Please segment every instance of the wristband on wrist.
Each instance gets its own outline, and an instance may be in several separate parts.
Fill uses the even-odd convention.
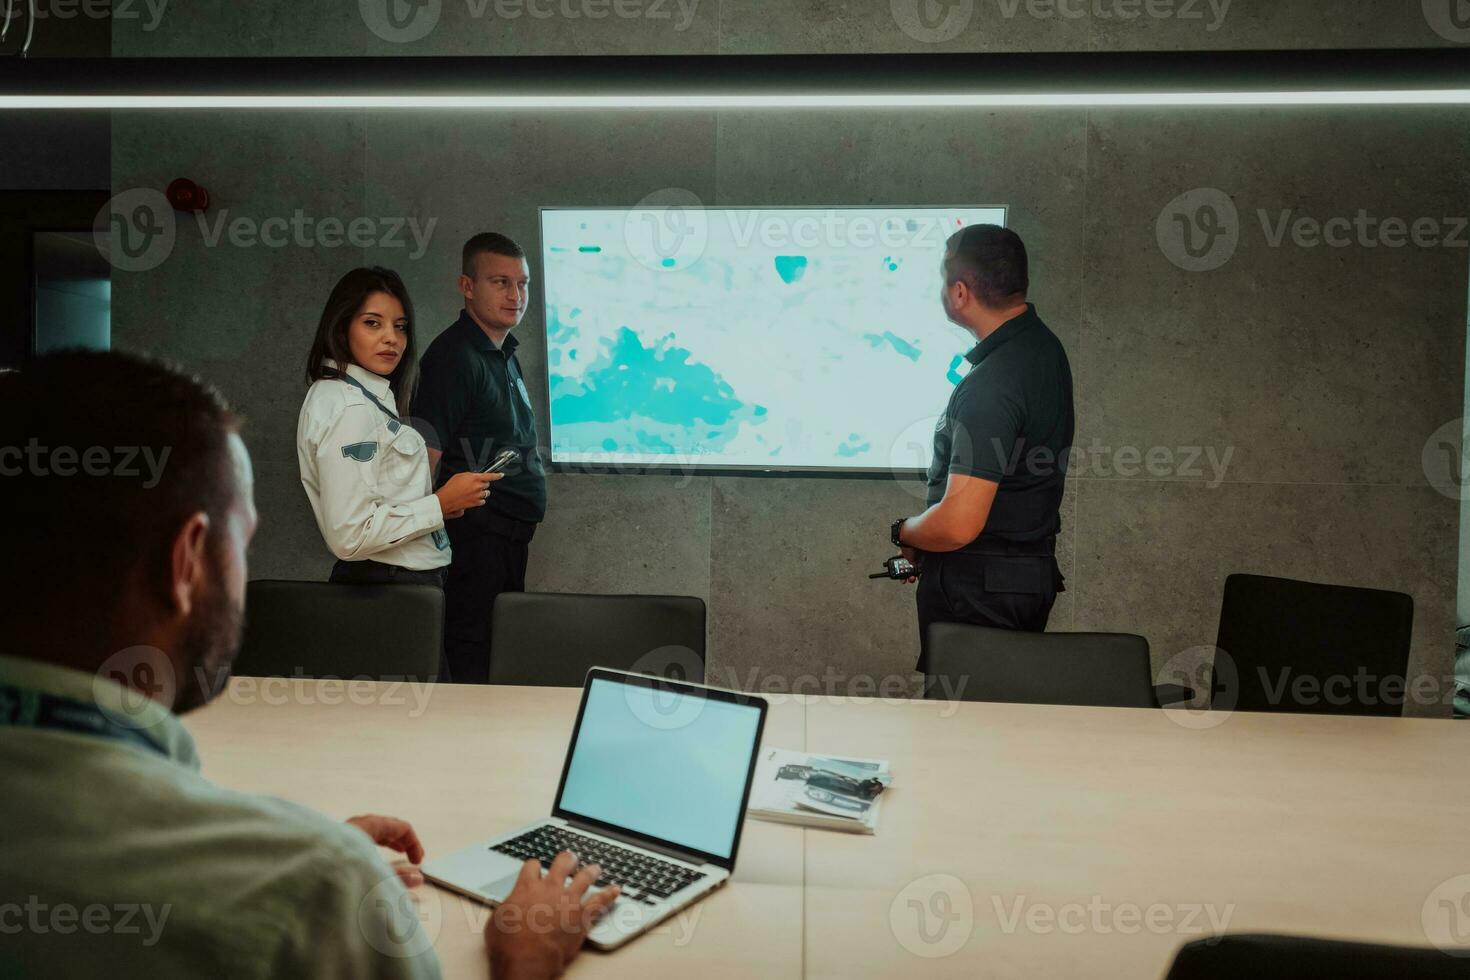
[[[890,529],[890,535],[892,544],[896,547],[902,548],[904,546],[901,540],[901,532],[907,518],[900,518],[892,522]]]

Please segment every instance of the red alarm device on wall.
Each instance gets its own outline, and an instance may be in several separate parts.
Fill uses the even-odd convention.
[[[191,180],[182,177],[174,180],[167,187],[165,195],[170,204],[175,210],[201,212],[205,211],[209,204],[209,195],[206,189]]]

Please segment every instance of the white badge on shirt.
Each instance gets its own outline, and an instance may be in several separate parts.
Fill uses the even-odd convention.
[[[516,377],[516,386],[524,402],[530,407],[531,403],[527,389],[522,378]]]

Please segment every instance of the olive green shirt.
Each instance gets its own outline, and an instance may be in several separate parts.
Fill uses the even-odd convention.
[[[115,980],[130,978],[221,977],[412,978],[439,977],[438,961],[418,922],[412,899],[367,836],[355,828],[284,800],[225,789],[201,777],[193,739],[172,712],[111,680],[27,659],[0,656],[0,977],[92,976]],[[32,692],[90,704],[142,734],[157,750],[127,740],[29,725],[15,702],[33,700]]]

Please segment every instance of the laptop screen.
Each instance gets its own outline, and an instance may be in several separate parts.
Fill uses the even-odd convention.
[[[635,683],[626,683],[593,674],[568,759],[557,810],[725,859],[733,857],[763,718],[762,708],[743,697],[732,700]]]

